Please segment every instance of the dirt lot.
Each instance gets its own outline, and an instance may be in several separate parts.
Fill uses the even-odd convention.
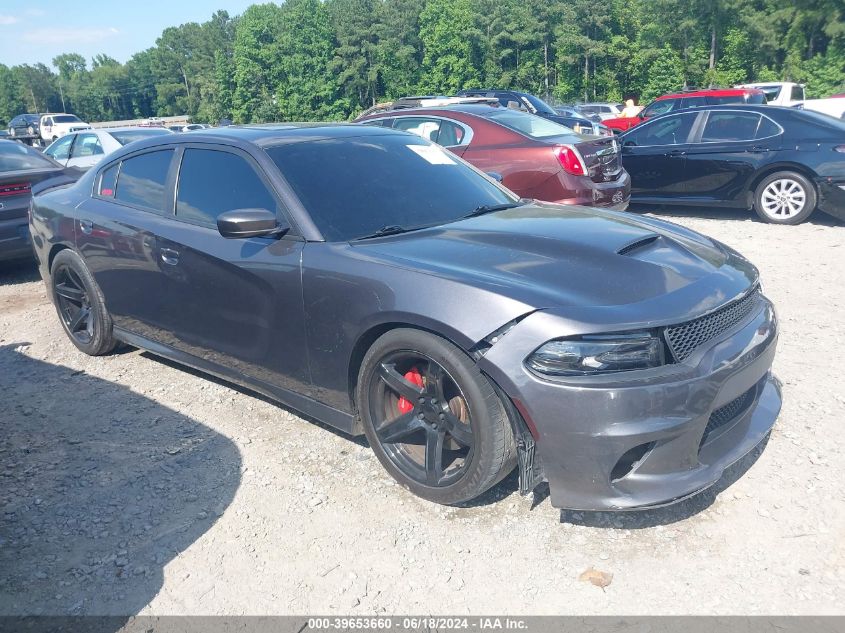
[[[845,226],[821,216],[800,227],[767,226],[741,214],[663,216],[712,235],[742,251],[760,267],[765,291],[778,307],[783,329],[775,369],[784,384],[785,407],[766,447],[735,466],[715,488],[670,509],[618,515],[558,512],[543,497],[535,507],[516,493],[512,476],[471,507],[446,509],[419,500],[392,483],[362,440],[350,440],[263,399],[132,350],[96,360],[79,354],[66,338],[32,266],[0,266],[0,614],[84,614],[487,613],[668,614],[845,613],[845,501],[843,444],[845,413]],[[577,579],[590,566],[614,575],[605,590]]]

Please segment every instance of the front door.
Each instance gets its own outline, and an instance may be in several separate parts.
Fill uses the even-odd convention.
[[[676,198],[682,196],[685,190],[684,183],[687,177],[687,166],[686,155],[690,147],[689,142],[698,115],[694,112],[663,117],[653,121],[648,121],[632,129],[621,137],[623,166],[631,176],[631,194],[634,199],[643,199]]]
[[[283,237],[223,238],[216,228],[217,215],[237,209],[266,209],[275,212],[282,221],[287,222],[281,202],[274,193],[259,165],[246,152],[210,145],[188,145],[182,154],[177,183],[174,215],[167,218],[157,229],[155,244],[162,281],[160,288],[163,303],[167,306],[167,345],[210,363],[218,364],[269,384],[297,391],[304,391],[308,385],[300,264],[304,241],[292,233]]]

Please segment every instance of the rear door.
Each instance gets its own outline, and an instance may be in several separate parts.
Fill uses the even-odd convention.
[[[165,222],[164,217],[172,213],[175,148],[171,146],[158,146],[126,157],[122,160],[106,165],[98,174],[92,196],[81,204],[77,209],[76,244],[103,293],[105,301],[116,327],[158,342],[165,342],[169,339],[168,326],[172,313],[181,307],[168,301],[162,292],[164,280],[161,254],[157,247],[156,236]]]
[[[700,115],[699,113],[690,112],[662,117],[655,120],[645,122],[622,135],[620,139],[622,146],[622,164],[631,176],[631,196],[641,199],[678,198],[686,192],[687,167],[686,156],[690,146],[690,140]]]
[[[160,275],[159,293],[168,337],[166,343],[176,349],[208,362],[224,366],[267,383],[298,391],[304,390],[308,383],[302,303],[300,264],[304,241],[293,231],[282,237],[223,239],[216,227],[217,217],[223,212],[246,208],[259,208],[274,211],[282,222],[290,224],[284,206],[263,169],[249,153],[234,148],[205,144],[189,144],[181,149],[173,215],[166,216],[156,229],[154,252]]]
[[[781,128],[770,119],[756,112],[727,110],[712,110],[703,114],[705,118],[687,150],[687,168],[690,176],[685,180],[685,192],[688,197],[699,198],[704,202],[716,201],[744,207],[749,203],[747,196],[748,183],[754,174],[768,159],[770,152],[779,148],[781,141]]]

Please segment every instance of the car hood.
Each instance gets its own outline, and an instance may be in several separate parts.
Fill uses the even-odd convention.
[[[359,242],[355,246],[385,263],[459,281],[520,301],[531,309],[550,309],[568,306],[621,306],[683,293],[684,314],[707,311],[744,292],[757,280],[757,271],[749,262],[730,249],[702,235],[670,223],[617,212],[581,207],[537,203],[402,235]]]

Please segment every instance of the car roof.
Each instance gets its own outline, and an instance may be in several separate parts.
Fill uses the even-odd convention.
[[[508,109],[498,106],[483,104],[453,104],[433,107],[417,108],[409,108],[397,110],[392,110],[372,115],[373,118],[390,116],[393,117],[413,115],[432,115],[436,112],[456,112],[483,117],[492,112],[500,112]]]
[[[257,146],[263,148],[281,145],[340,138],[379,136],[393,132],[382,127],[364,126],[351,123],[275,123],[270,124],[220,127],[173,134],[157,135],[135,141],[132,145],[132,151],[180,142],[189,143],[222,143],[236,147]]]
[[[732,88],[730,89],[706,89],[675,93],[660,96],[655,99],[656,102],[663,99],[705,96],[736,96],[746,94],[763,94],[762,90],[755,88]]]

